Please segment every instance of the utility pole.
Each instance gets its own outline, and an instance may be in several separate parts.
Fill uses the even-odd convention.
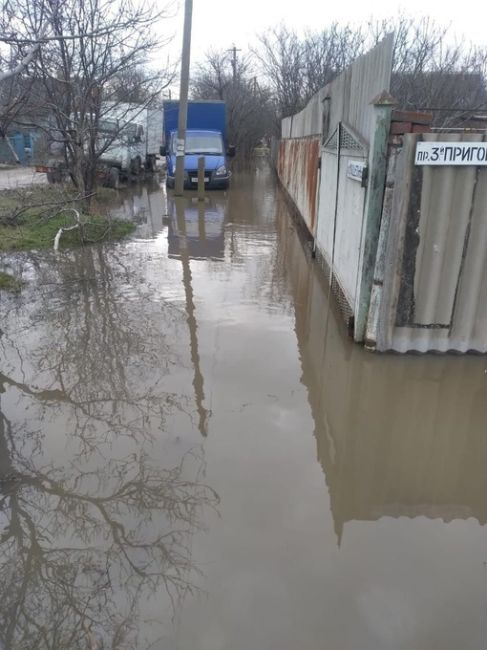
[[[233,47],[226,51],[233,53],[232,54],[232,58],[231,62],[233,73],[233,82],[234,86],[236,84],[237,74],[237,52],[242,50],[236,48],[235,44],[234,43]]]
[[[179,102],[178,125],[178,130],[176,148],[175,194],[177,196],[182,196],[184,187],[184,169],[185,147],[189,82],[192,18],[193,0],[185,0],[185,8],[183,38],[181,65],[180,90]]]

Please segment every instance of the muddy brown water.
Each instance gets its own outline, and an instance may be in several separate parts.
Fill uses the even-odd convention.
[[[371,355],[347,340],[316,266],[310,261],[266,166],[238,175],[229,194],[211,194],[203,206],[189,197],[177,203],[155,185],[121,193],[116,213],[137,220],[138,229],[131,241],[54,255],[50,252],[4,258],[3,263],[29,281],[20,297],[0,296],[0,646],[9,649],[120,648],[201,650],[479,650],[487,647],[487,360],[481,357]]]

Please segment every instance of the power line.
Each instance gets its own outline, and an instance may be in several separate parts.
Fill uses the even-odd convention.
[[[487,108],[478,108],[471,107],[461,108],[439,107],[418,107],[413,110],[422,111],[426,111],[449,112],[470,112],[474,113],[478,112],[482,113],[483,112],[487,112]]]

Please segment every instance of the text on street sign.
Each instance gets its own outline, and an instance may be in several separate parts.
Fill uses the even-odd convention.
[[[487,166],[487,143],[481,142],[418,142],[416,147],[415,162],[416,165],[456,165]]]

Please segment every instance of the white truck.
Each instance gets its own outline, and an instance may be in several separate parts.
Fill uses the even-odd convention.
[[[106,186],[118,188],[121,181],[136,178],[144,172],[155,172],[158,160],[164,140],[163,129],[163,108],[149,108],[139,105],[123,103],[111,103],[107,102],[102,105],[101,116],[98,123],[97,151],[101,153],[99,159],[99,175]],[[47,165],[36,165],[36,171],[47,172],[48,182],[62,181],[68,176],[60,150],[55,152]]]
[[[157,163],[164,138],[163,133],[163,114],[162,109],[154,109],[135,105],[118,103],[113,105],[106,103],[102,106],[102,113],[103,117],[100,121],[99,146],[100,151],[108,141],[107,149],[100,155],[100,161],[109,171],[109,184],[116,187],[120,179],[125,179],[140,175],[142,171],[155,172]]]

